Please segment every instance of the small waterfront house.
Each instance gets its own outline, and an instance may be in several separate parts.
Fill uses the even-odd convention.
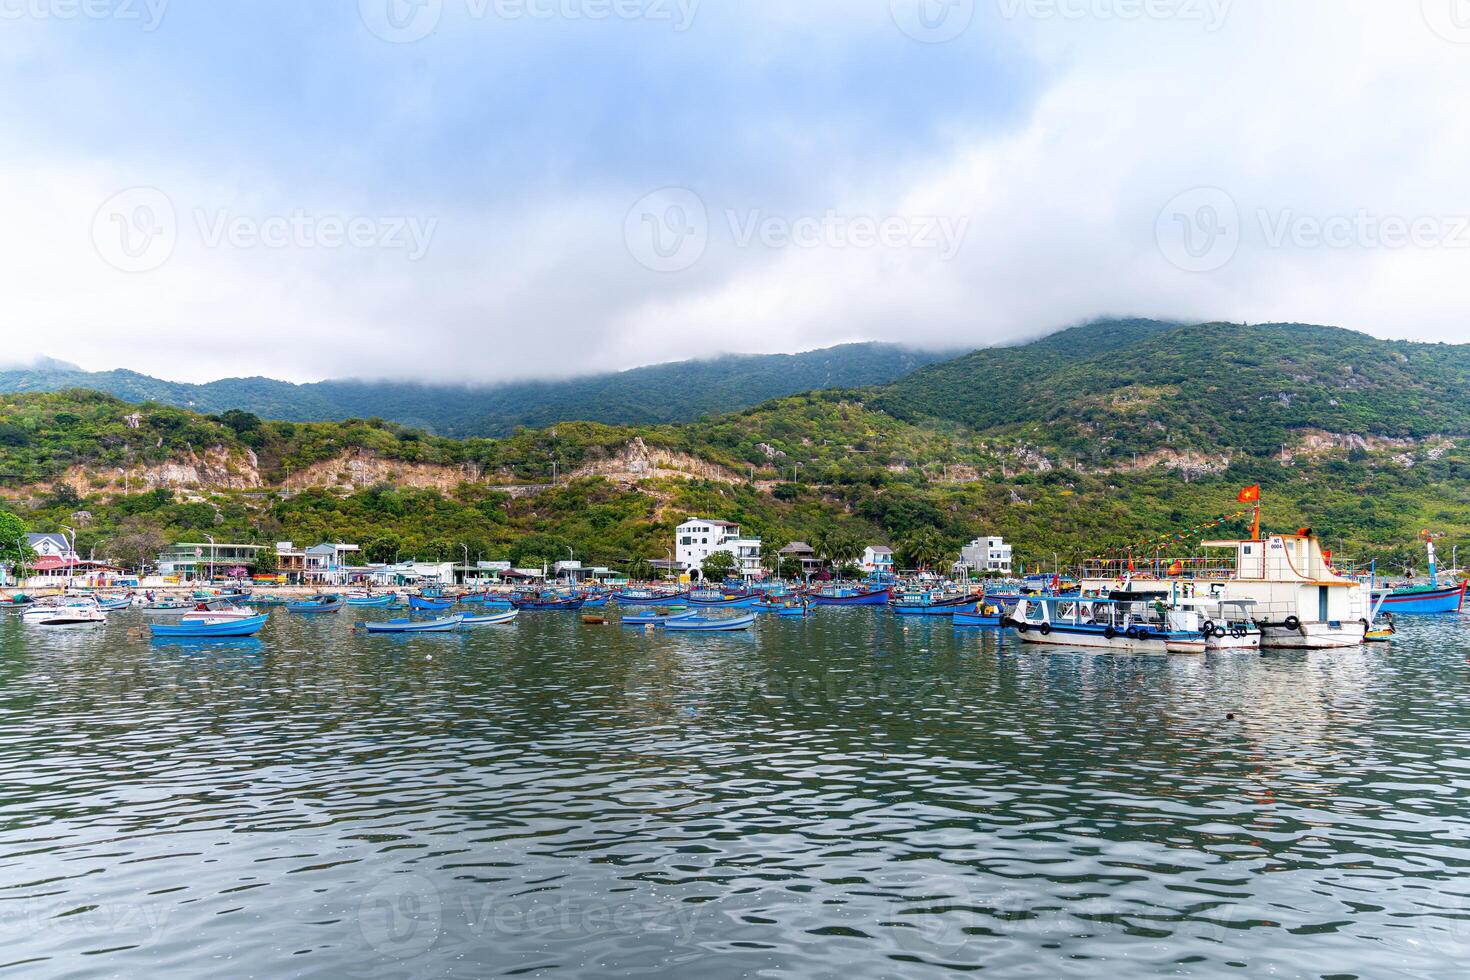
[[[989,536],[976,539],[962,549],[958,566],[980,574],[995,573],[1010,575],[1013,571],[1013,548],[1000,536]]]
[[[740,578],[750,579],[762,577],[761,552],[761,539],[743,537],[740,525],[731,522],[695,517],[681,524],[675,531],[675,558],[684,571],[692,575],[698,575],[705,559],[717,551],[726,551],[736,558],[736,573]]]
[[[862,560],[862,568],[872,575],[893,575],[895,570],[894,561],[894,554],[891,548],[884,546],[870,546],[865,549]]]

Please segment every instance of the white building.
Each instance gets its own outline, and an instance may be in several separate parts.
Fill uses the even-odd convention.
[[[1013,573],[1013,548],[1005,542],[1003,537],[990,537],[978,538],[962,549],[959,565],[979,573],[997,573],[1008,575]]]
[[[75,562],[78,558],[67,536],[61,533],[28,533],[26,536],[27,542],[38,558],[44,559],[49,558],[58,559],[63,562]]]
[[[700,518],[696,518],[685,522],[676,529],[675,546],[675,559],[687,573],[697,573],[706,558],[716,551],[726,551],[736,558],[736,574],[744,578],[757,578],[762,576],[761,553],[761,538],[743,538],[740,525],[729,522]]]
[[[862,560],[862,566],[869,574],[884,575],[891,575],[894,571],[894,554],[891,548],[883,546],[870,546],[865,549]]]

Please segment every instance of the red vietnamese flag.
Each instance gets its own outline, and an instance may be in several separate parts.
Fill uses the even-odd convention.
[[[1238,500],[1242,503],[1258,503],[1261,499],[1261,486],[1257,484],[1243,490],[1239,493]]]

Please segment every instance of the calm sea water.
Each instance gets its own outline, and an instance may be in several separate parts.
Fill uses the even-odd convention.
[[[1218,975],[1329,977],[1456,974],[1470,961],[1470,623],[1405,620],[1397,644],[1363,651],[1151,659],[1034,650],[1016,642],[862,610],[824,610],[809,623],[764,619],[755,636],[679,636],[583,626],[571,615],[537,614],[506,630],[405,639],[353,636],[349,616],[315,621],[278,614],[259,640],[214,647],[150,644],[126,615],[96,634],[38,634],[9,617],[0,622],[0,974],[34,976],[469,977],[522,974],[565,977],[926,976],[981,969],[987,976]]]

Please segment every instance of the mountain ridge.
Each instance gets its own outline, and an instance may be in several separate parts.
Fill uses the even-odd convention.
[[[923,351],[894,344],[868,343],[843,345],[795,354],[731,355],[646,366],[625,371],[561,380],[505,382],[487,385],[451,385],[344,378],[300,385],[263,377],[228,378],[202,384],[167,381],[125,369],[89,373],[48,357],[31,366],[0,369],[0,392],[56,391],[71,388],[96,390],[133,402],[151,401],[211,414],[235,409],[277,420],[303,422],[378,417],[439,434],[464,438],[506,436],[518,426],[534,427],[582,419],[613,424],[655,424],[690,421],[708,414],[732,411],[798,391],[882,384],[956,352]]]

